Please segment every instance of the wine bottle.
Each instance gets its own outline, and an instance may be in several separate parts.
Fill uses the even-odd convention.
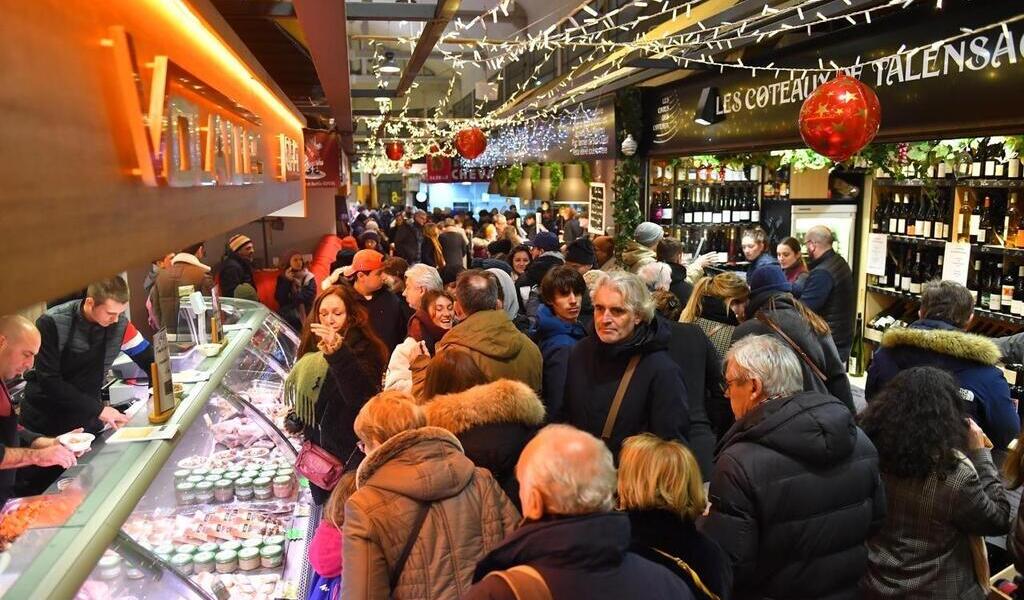
[[[1016,286],[1016,280],[1008,261],[1006,262],[1001,284],[1001,311],[1008,314],[1012,312],[1012,308],[1014,297],[1014,293]]]
[[[983,149],[979,147],[977,155],[973,156],[973,158],[969,168],[969,176],[973,178],[978,178],[982,176],[983,172],[983,164],[981,154],[983,153]]]
[[[920,215],[919,234],[922,238],[929,239],[933,239],[934,227],[934,221],[933,217],[934,207],[934,201],[922,193],[921,198],[921,206]]]
[[[981,276],[982,263],[980,259],[975,259],[973,269],[970,270],[967,280],[967,288],[974,300],[975,306],[979,305],[979,283]]]
[[[990,273],[983,263],[978,278],[979,299],[978,306],[984,309],[988,309],[990,302],[990,295],[991,297],[989,282]]]
[[[983,165],[984,165],[983,176],[987,178],[992,178],[996,176],[996,159],[991,148],[987,148]]]
[[[975,243],[988,244],[993,237],[991,233],[993,229],[993,224],[991,199],[987,194],[984,198],[984,206],[982,210],[977,233]]]
[[[959,208],[959,229],[957,233],[957,242],[966,242],[970,241],[971,233],[973,229],[971,221],[972,217],[972,212],[971,205],[965,197]]]
[[[973,204],[970,217],[970,233],[969,240],[971,244],[976,244],[981,236],[981,225],[982,213],[981,202],[979,201]]]
[[[1015,191],[1010,193],[1005,217],[1004,218],[1004,245],[1008,248],[1014,248],[1018,247],[1018,239],[1020,236],[1020,210],[1018,206],[1018,193]]]
[[[898,207],[896,214],[897,215],[896,234],[902,235],[906,235],[906,207],[899,194],[898,193],[894,195],[894,197]]]
[[[689,225],[693,223],[693,217],[692,206],[690,202],[691,197],[690,190],[690,186],[683,186],[681,192],[681,201],[682,221],[683,225]]]
[[[916,237],[918,233],[917,227],[919,223],[917,216],[917,207],[911,202],[909,193],[904,193],[904,211],[906,218],[906,229],[905,234],[909,237]]]
[[[722,223],[729,224],[733,223],[733,213],[736,197],[736,188],[731,186],[727,194],[726,203],[723,208],[723,212]]]
[[[993,312],[1001,312],[1002,298],[1001,280],[1003,263],[998,261],[990,279],[990,293],[988,309]]]
[[[1018,271],[1018,277],[1013,297],[1013,303],[1011,309],[1011,313],[1016,316],[1024,317],[1024,264],[1020,264]]]
[[[915,261],[911,270],[911,280],[909,288],[909,293],[918,295],[921,293],[922,285],[924,277],[922,260],[920,251],[915,252]]]
[[[864,369],[864,363],[863,359],[864,355],[863,332],[863,317],[862,313],[858,313],[856,318],[855,327],[848,367],[848,373],[852,376],[859,377],[863,375]]]
[[[712,217],[712,224],[722,224],[722,216],[721,207],[722,197],[721,190],[716,186],[712,191],[711,213]]]
[[[705,186],[704,190],[702,206],[702,212],[701,223],[707,225],[713,223],[712,200],[712,190],[711,186]]]
[[[892,265],[891,286],[895,291],[903,291],[902,259],[902,255],[898,247],[892,252]]]
[[[898,205],[895,197],[891,194],[889,194],[888,198],[886,214],[888,219],[887,233],[892,234],[898,234]]]
[[[760,224],[761,217],[760,216],[760,208],[758,200],[755,193],[751,192],[748,195],[750,218],[751,223],[755,225]],[[788,198],[788,190],[786,190],[786,195]]]
[[[911,289],[913,278],[913,253],[908,245],[904,258],[901,270],[901,291],[904,292],[909,293]]]

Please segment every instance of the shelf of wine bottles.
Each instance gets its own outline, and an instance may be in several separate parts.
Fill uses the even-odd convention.
[[[880,192],[872,214],[871,229],[873,233],[884,233],[894,238],[905,238],[909,240],[934,240],[940,243],[951,238],[954,227],[953,211],[954,207],[954,196],[951,188],[938,188],[927,192],[923,189],[884,190]]]
[[[759,182],[745,181],[702,182],[684,182],[667,189],[652,186],[650,220],[663,226],[667,234],[682,240],[686,252],[705,251],[729,252],[730,258],[739,255],[739,247],[742,230],[758,225],[761,219],[761,207],[758,194]]]
[[[975,314],[981,317],[1017,326],[1024,326],[1024,317],[1014,315],[1008,312],[998,311],[982,308],[979,303],[975,308]],[[919,302],[920,294],[899,290],[892,288],[875,285],[867,285],[868,291],[874,293],[886,296]]]

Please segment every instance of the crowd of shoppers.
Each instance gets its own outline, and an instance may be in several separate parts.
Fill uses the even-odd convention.
[[[943,281],[924,285],[919,322],[886,333],[868,371],[867,408],[858,416],[845,364],[852,348],[853,277],[848,265],[832,248],[832,232],[817,226],[805,235],[808,265],[792,237],[776,246],[756,227],[741,237],[747,273],[711,269],[711,255],[687,260],[680,245],[654,223],[642,223],[617,255],[611,237],[590,237],[572,211],[523,218],[511,208],[503,214],[458,215],[416,212],[359,214],[329,276],[318,285],[299,253],[289,253],[277,279],[276,297],[283,318],[302,329],[299,357],[287,380],[288,429],[340,465],[341,479],[310,481],[314,501],[324,509],[308,555],[316,577],[309,597],[433,599],[596,598],[985,598],[984,536],[1010,536],[1009,551],[1024,548],[1024,520],[1016,514],[995,466],[1021,431],[1019,418],[996,362],[1024,343],[992,341],[966,333],[974,301],[963,286]],[[121,348],[144,367],[153,355],[124,317],[128,287],[118,278],[89,287],[86,299],[53,308],[34,325],[17,317],[0,317],[0,376],[17,376],[35,361],[20,421],[4,421],[6,388],[0,387],[0,493],[14,494],[14,477],[4,471],[22,467],[28,482],[45,482],[33,469],[69,466],[76,459],[46,437],[77,428],[117,427],[126,418],[98,401],[97,383]],[[206,293],[216,275],[223,290],[253,285],[252,240],[232,235],[220,267],[206,268],[202,244],[186,248],[155,268],[149,298],[158,323],[173,327],[181,285]],[[1005,460],[1010,487],[1024,481],[1024,452],[1019,445]]]

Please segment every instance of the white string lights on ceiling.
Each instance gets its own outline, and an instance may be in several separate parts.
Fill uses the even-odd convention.
[[[569,26],[560,31],[553,25],[535,34],[527,34],[500,41],[482,36],[470,57],[443,49],[442,45],[455,38],[455,32],[444,34],[436,47],[457,73],[460,67],[471,65],[498,72],[502,67],[528,53],[543,50],[543,58],[514,90],[506,101],[487,115],[467,121],[447,119],[441,115],[454,88],[454,76],[449,85],[448,95],[434,113],[434,118],[413,123],[403,118],[385,124],[383,137],[420,136],[440,146],[449,141],[454,132],[465,126],[475,126],[488,131],[510,131],[514,127],[530,123],[536,128],[538,121],[557,120],[562,109],[579,103],[585,95],[605,80],[636,69],[625,62],[638,57],[670,60],[682,68],[698,67],[749,71],[753,77],[759,74],[786,75],[792,78],[818,73],[832,73],[855,70],[864,66],[860,56],[852,64],[840,65],[835,60],[820,59],[817,66],[793,67],[771,63],[764,65],[748,65],[740,58],[726,60],[716,59],[716,55],[787,34],[800,33],[812,35],[817,28],[842,23],[860,27],[871,26],[882,11],[904,10],[916,5],[928,4],[930,0],[895,0],[842,14],[828,15],[821,12],[827,0],[806,0],[785,8],[772,8],[766,3],[760,12],[744,19],[707,26],[699,20],[693,23],[697,30],[653,38],[643,26],[649,20],[668,12],[673,19],[683,16],[692,18],[693,9],[701,7],[698,1],[650,0],[661,9],[649,15],[639,14],[618,25],[613,19],[634,5],[625,5],[602,15],[592,10],[568,17]],[[910,48],[902,45],[896,52],[868,61],[875,64],[902,58],[988,30],[1002,28],[1009,37],[1008,25],[1024,20],[1023,14],[973,29],[962,28],[959,34]],[[589,53],[579,56],[558,81],[523,102],[521,96],[543,84],[541,70],[560,50],[575,50],[590,49]],[[499,14],[507,15],[512,0],[502,0],[498,5],[467,22],[455,21],[456,32],[496,22]],[[618,41],[607,37],[636,31],[632,40]],[[514,152],[527,141],[508,141],[508,152]],[[384,119],[371,118],[366,121],[373,131]],[[593,80],[581,84],[577,79],[583,75],[593,76]],[[415,37],[399,40],[414,46]],[[941,0],[936,0],[935,9],[941,9]],[[380,139],[370,145],[383,147]],[[762,28],[757,24],[770,19]],[[594,66],[595,60],[606,64]]]

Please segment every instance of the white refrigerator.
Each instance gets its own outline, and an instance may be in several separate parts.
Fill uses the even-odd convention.
[[[854,204],[826,204],[822,203],[804,204],[798,204],[794,203],[792,207],[791,222],[791,235],[803,245],[806,232],[812,227],[818,225],[824,225],[834,232],[835,242],[833,248],[839,254],[855,269],[855,248],[858,205]]]

